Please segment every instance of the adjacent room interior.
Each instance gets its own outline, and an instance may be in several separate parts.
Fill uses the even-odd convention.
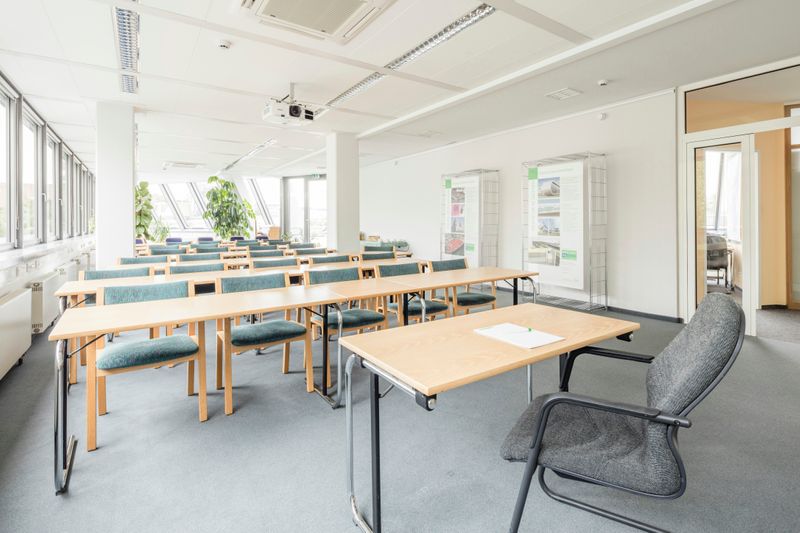
[[[800,41],[796,36],[800,4],[789,0],[494,0],[4,0],[0,10],[0,405],[0,531],[269,531],[456,532],[795,531],[800,523],[795,451],[800,432]]]

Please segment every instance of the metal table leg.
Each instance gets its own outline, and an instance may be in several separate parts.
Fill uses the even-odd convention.
[[[337,340],[337,372],[336,395],[335,399],[328,394],[327,377],[327,371],[329,356],[329,343],[328,338],[329,334],[328,305],[323,306],[322,321],[322,336],[323,351],[322,374],[322,384],[319,389],[314,384],[314,391],[318,393],[331,407],[335,409],[340,407],[342,403],[342,373],[343,371],[341,337],[343,329],[343,317],[341,307],[337,304],[331,304],[337,314],[338,327]]]
[[[528,404],[532,404],[534,396],[533,383],[533,364],[529,364],[526,368],[527,380],[527,398]]]
[[[514,278],[512,281],[513,289],[513,305],[517,305],[518,303],[518,291],[519,293],[518,286],[518,278]]]
[[[379,378],[377,374],[370,375],[370,407],[371,429],[371,455],[372,477],[372,509],[373,533],[381,533],[381,511],[380,478],[380,439],[379,394]]]
[[[55,390],[54,413],[54,478],[56,495],[62,494],[68,490],[76,449],[76,440],[73,434],[67,437],[67,411],[68,387],[67,366],[70,355],[68,351],[68,343],[64,340],[60,340],[56,343],[55,364]]]

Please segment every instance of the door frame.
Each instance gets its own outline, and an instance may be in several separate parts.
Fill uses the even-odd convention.
[[[685,143],[684,155],[686,183],[685,195],[687,236],[687,256],[685,277],[687,281],[684,297],[686,318],[691,320],[696,308],[697,283],[696,266],[697,262],[696,221],[696,167],[694,154],[697,149],[736,144],[741,146],[742,159],[741,166],[741,189],[742,199],[741,226],[742,266],[741,270],[742,284],[742,305],[746,318],[746,334],[756,336],[756,311],[759,307],[759,269],[758,214],[758,177],[754,145],[754,134],[745,134]]]

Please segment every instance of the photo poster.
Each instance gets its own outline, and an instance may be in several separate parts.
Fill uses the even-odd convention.
[[[528,241],[526,245],[526,267],[539,271],[542,283],[583,290],[585,269],[584,226],[584,160],[575,160],[527,168],[528,188]]]
[[[480,266],[480,174],[468,174],[456,176],[448,176],[443,179],[444,191],[444,217],[441,255],[442,259],[452,259],[465,257],[470,266]]]

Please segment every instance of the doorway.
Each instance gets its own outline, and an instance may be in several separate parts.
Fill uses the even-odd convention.
[[[689,275],[691,289],[687,299],[691,303],[690,316],[708,292],[720,292],[730,295],[744,310],[747,321],[747,334],[756,335],[756,311],[758,304],[758,249],[757,206],[758,176],[755,170],[752,134],[687,143],[687,173],[689,190],[693,191],[690,211],[693,215],[690,248],[693,252],[692,271]]]

